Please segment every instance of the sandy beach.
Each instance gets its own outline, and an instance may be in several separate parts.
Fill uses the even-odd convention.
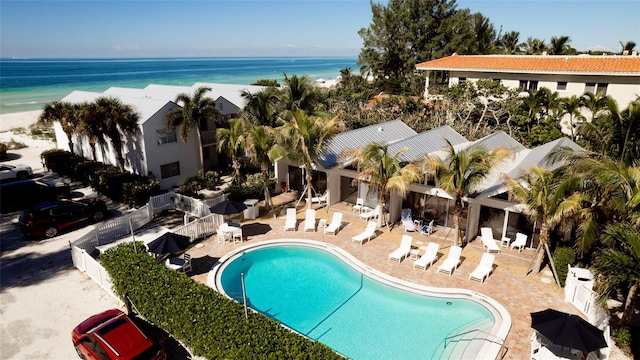
[[[42,111],[40,110],[34,110],[36,111],[20,112],[18,113],[0,114],[0,132],[5,132],[13,129],[22,127],[26,128],[31,125],[36,123]]]

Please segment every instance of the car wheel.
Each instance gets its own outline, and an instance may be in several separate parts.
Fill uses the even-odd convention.
[[[47,227],[44,233],[47,238],[52,238],[56,236],[58,232],[57,228],[54,226],[50,226],[48,227]]]
[[[101,211],[97,211],[93,214],[92,218],[94,222],[98,222],[102,220],[104,217],[104,213]]]
[[[78,347],[79,346],[74,346],[75,349],[79,357],[79,358],[84,360],[85,358],[85,357],[82,353]]]
[[[24,172],[19,172],[17,175],[17,180],[25,180],[29,178],[28,173]]]

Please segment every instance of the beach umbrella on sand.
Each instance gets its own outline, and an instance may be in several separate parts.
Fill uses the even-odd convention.
[[[178,253],[186,249],[190,246],[190,238],[187,236],[177,234],[170,232],[166,232],[146,245],[147,251],[152,253],[159,254],[171,254]]]
[[[239,213],[247,209],[246,204],[232,200],[225,200],[210,207],[210,211],[215,214],[225,215],[230,215]]]
[[[532,322],[531,327],[537,331],[543,336],[553,343],[560,346],[582,351],[585,354],[608,346],[604,338],[603,331],[594,326],[576,315],[566,313],[551,309],[547,309],[539,312],[531,313]]]

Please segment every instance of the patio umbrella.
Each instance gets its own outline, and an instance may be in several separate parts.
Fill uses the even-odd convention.
[[[574,349],[579,350],[586,354],[591,352],[608,346],[604,338],[603,332],[578,316],[551,309],[547,309],[539,312],[531,313],[532,322],[531,327],[536,330],[550,341],[557,345]]]
[[[166,232],[157,238],[147,244],[147,251],[152,253],[159,254],[169,254],[178,253],[184,250],[189,247],[190,243],[190,238],[187,236],[177,234],[170,232]]]
[[[232,200],[226,200],[221,202],[210,207],[210,211],[216,214],[227,215],[236,214],[241,212],[247,208],[245,204]]]

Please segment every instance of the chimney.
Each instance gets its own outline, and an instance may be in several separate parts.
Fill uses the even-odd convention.
[[[625,55],[629,55],[629,50],[623,50],[623,51],[622,55],[627,56]]]
[[[632,52],[632,56],[638,56],[638,52],[639,51],[635,50]]]
[[[547,56],[548,52],[547,54],[547,51],[543,51],[542,54],[542,56]]]

